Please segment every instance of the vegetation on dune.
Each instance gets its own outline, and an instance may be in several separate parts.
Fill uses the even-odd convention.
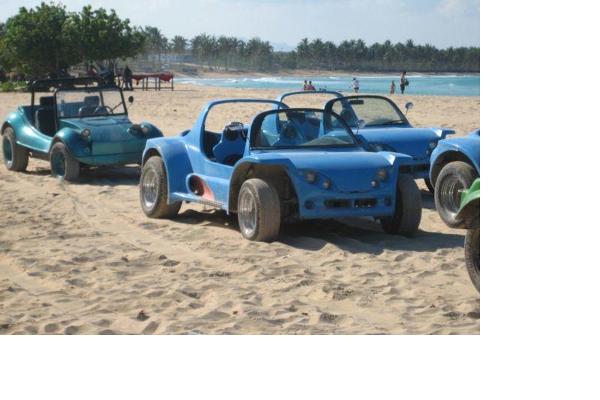
[[[428,72],[479,72],[479,62],[480,49],[476,47],[464,47],[440,49],[430,45],[417,45],[411,40],[401,43],[384,42],[367,45],[362,39],[341,41],[338,45],[330,41],[302,39],[292,52],[275,51],[270,43],[257,38],[246,40],[228,36],[215,36],[204,33],[189,39],[178,35],[169,40],[158,28],[149,26],[143,28],[132,26],[128,19],[121,19],[114,10],[96,9],[86,5],[80,12],[68,12],[64,5],[43,3],[31,9],[22,7],[17,14],[0,23],[0,70],[11,71],[31,77],[55,73],[78,64],[96,63],[136,58],[140,65],[153,63],[155,68],[160,68],[166,62],[176,62],[199,65],[206,68],[224,70],[271,71],[281,69],[296,69],[370,71],[380,72],[406,70]]]
[[[135,56],[142,51],[145,39],[144,33],[131,25],[128,19],[121,20],[113,10],[109,12],[102,8],[94,10],[88,5],[80,13],[68,12],[63,5],[41,3],[38,7],[30,9],[22,7],[16,15],[8,19],[0,28],[0,67],[6,70],[13,70],[32,76],[38,76],[56,72],[83,62],[95,62]]]

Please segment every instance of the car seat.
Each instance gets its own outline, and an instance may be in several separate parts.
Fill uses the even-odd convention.
[[[78,113],[79,117],[85,117],[94,115],[95,110],[97,109],[100,103],[100,99],[99,96],[88,96],[84,97],[84,104],[83,106],[79,108]]]
[[[55,98],[52,96],[48,96],[44,97],[40,97],[40,106],[36,110],[34,115],[35,125],[38,130],[42,133],[46,135],[51,136],[56,133],[55,112]]]
[[[245,148],[245,142],[244,135],[245,129],[242,123],[238,122],[232,122],[225,126],[220,142],[213,148],[213,151],[216,162],[227,165],[234,165],[238,160],[242,158]]]

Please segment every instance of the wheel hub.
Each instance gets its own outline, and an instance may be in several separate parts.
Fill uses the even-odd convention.
[[[240,228],[243,232],[245,236],[251,236],[255,230],[257,225],[257,209],[255,201],[253,195],[248,191],[244,191],[241,196],[240,201],[238,213],[239,213]]]
[[[461,195],[460,191],[465,188],[463,184],[455,177],[451,176],[441,182],[440,193],[441,200],[443,207],[451,213],[454,214],[458,213],[460,206]]]
[[[147,209],[151,209],[155,204],[157,200],[158,196],[158,186],[159,188],[158,176],[153,169],[148,169],[144,174],[142,182],[142,196],[144,204]]]

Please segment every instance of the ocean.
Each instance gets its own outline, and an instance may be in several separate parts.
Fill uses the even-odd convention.
[[[270,89],[279,89],[283,91],[288,91],[296,89],[301,90],[305,79],[312,80],[314,86],[318,89],[325,89],[346,92],[352,92],[350,86],[353,75],[337,76],[276,76],[254,77],[216,78],[176,78],[175,83],[223,87]],[[414,74],[406,76],[410,82],[404,94],[452,96],[480,96],[480,75],[430,75]],[[396,84],[396,93],[399,93],[399,76],[367,76],[355,75],[360,80],[360,93],[389,93],[390,86],[393,79]]]

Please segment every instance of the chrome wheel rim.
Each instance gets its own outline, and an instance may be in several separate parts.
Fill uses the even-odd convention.
[[[59,177],[63,177],[65,174],[65,158],[63,153],[59,151],[57,151],[52,154],[51,159],[51,168],[55,175]]]
[[[7,165],[11,165],[13,155],[12,154],[12,147],[9,138],[5,136],[4,135],[2,143],[3,149],[3,156],[5,161]]]
[[[256,204],[251,192],[247,190],[241,193],[239,208],[239,214],[240,228],[243,233],[245,237],[251,237],[256,228],[258,214]]]
[[[143,175],[141,188],[142,192],[142,198],[144,205],[147,209],[151,209],[155,204],[157,200],[158,196],[158,186],[159,188],[158,176],[153,169],[150,168],[145,171]]]
[[[443,208],[454,216],[457,214],[460,207],[461,195],[460,191],[466,188],[464,186],[460,181],[460,180],[453,176],[449,176],[441,182],[440,193],[441,201]]]

